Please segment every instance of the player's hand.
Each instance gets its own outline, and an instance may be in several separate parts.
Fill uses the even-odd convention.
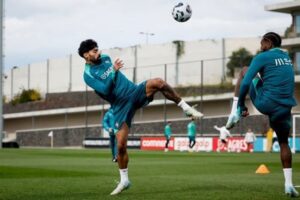
[[[122,60],[118,58],[118,59],[115,60],[114,65],[114,70],[117,71],[124,66],[124,64]]]
[[[241,106],[240,108],[241,116],[243,117],[247,117],[249,115],[248,108],[245,106]]]

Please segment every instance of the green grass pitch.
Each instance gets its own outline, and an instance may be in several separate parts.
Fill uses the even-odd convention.
[[[0,200],[7,200],[57,200],[61,199],[78,200],[103,200],[107,199],[160,200],[186,199],[190,200],[197,199],[213,200],[222,199],[257,200],[268,199],[272,200],[281,199],[290,199],[283,194],[283,184],[284,180],[278,153],[217,153],[157,152],[133,150],[129,150],[130,161],[129,166],[129,175],[132,185],[130,189],[117,196],[109,196],[119,178],[119,172],[116,163],[111,162],[109,150],[89,149],[72,150],[54,149],[1,149],[0,154]],[[300,153],[293,156],[293,180],[295,185],[300,185]],[[265,175],[259,175],[254,172],[260,164],[266,164],[272,173]]]

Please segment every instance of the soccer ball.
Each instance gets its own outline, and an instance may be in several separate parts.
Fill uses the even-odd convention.
[[[172,13],[173,18],[177,21],[180,22],[185,22],[191,18],[192,12],[190,5],[186,4],[188,3],[183,3],[182,2],[178,3],[178,4],[174,6]]]

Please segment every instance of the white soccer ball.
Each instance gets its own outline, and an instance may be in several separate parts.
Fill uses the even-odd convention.
[[[180,2],[181,3],[176,4],[173,9],[172,14],[173,17],[176,21],[181,22],[185,22],[191,18],[192,12],[191,8],[189,4]]]

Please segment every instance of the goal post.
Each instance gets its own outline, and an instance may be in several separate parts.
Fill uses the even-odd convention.
[[[296,151],[296,119],[299,118],[300,118],[300,114],[297,114],[293,115],[293,120],[292,124],[293,122],[292,137],[292,146],[291,150],[293,154],[294,153],[295,155]]]

